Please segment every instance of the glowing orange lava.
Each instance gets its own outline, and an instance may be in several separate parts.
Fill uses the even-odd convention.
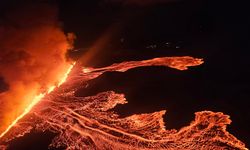
[[[32,102],[25,108],[22,114],[21,114],[14,120],[12,122],[6,129],[5,131],[0,134],[0,138],[2,138],[14,125],[15,127],[15,124],[27,114],[28,114],[35,105],[42,100],[42,99],[45,95],[50,93],[57,87],[58,87],[63,84],[66,80],[74,65],[75,65],[75,61],[72,65],[70,65],[68,69],[62,78],[60,79],[58,84],[56,85],[50,86],[46,92],[45,93],[41,93],[33,98]]]
[[[230,149],[247,150],[245,144],[232,135],[226,130],[231,121],[228,115],[223,114],[222,112],[202,111],[195,113],[195,118],[190,124],[179,129],[166,129],[163,117],[166,111],[162,110],[152,113],[138,114],[122,117],[112,109],[119,104],[127,104],[125,94],[112,91],[105,91],[89,96],[80,96],[75,93],[80,90],[84,90],[87,84],[91,84],[90,80],[96,79],[106,72],[125,72],[133,68],[151,66],[162,66],[169,67],[180,70],[185,70],[191,67],[201,65],[204,60],[187,56],[182,57],[164,57],[138,61],[127,61],[113,64],[109,66],[100,68],[87,68],[77,64],[74,68],[74,72],[68,76],[74,64],[69,69],[59,83],[55,86],[51,86],[45,94],[38,95],[26,109],[24,113],[14,121],[2,135],[8,132],[4,137],[0,139],[0,150],[6,150],[10,145],[12,140],[30,133],[33,129],[36,131],[48,131],[58,134],[54,138],[49,146],[51,148],[60,148],[71,150],[80,150],[84,149],[93,150],[169,150],[181,150],[185,149],[190,150],[217,150]],[[27,116],[22,118],[25,114]],[[63,83],[63,86],[59,86]]]

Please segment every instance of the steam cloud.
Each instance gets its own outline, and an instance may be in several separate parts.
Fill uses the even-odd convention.
[[[47,4],[42,4],[38,4],[26,5],[13,12],[8,12],[0,22],[0,75],[9,86],[7,91],[0,93],[0,133],[4,131],[9,124],[21,113],[23,112],[25,108],[32,100],[35,96],[42,92],[45,92],[49,86],[55,85],[67,69],[69,65],[65,56],[67,50],[71,48],[73,39],[72,34],[65,35],[60,26],[57,16],[57,8]]]

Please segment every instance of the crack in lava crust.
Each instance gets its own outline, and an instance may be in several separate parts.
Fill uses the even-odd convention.
[[[188,126],[184,127],[178,131],[174,129],[170,130],[166,130],[164,125],[163,118],[165,111],[161,111],[153,113],[133,115],[128,117],[122,118],[117,114],[110,110],[118,104],[123,104],[127,103],[124,94],[116,93],[112,91],[103,92],[93,96],[83,97],[78,97],[74,95],[75,91],[83,87],[84,83],[99,76],[108,71],[115,71],[124,72],[135,67],[148,66],[164,66],[174,68],[180,70],[185,70],[190,66],[196,66],[203,63],[202,59],[198,59],[187,56],[182,57],[166,57],[140,61],[132,61],[114,64],[110,66],[102,68],[83,68],[78,64],[75,65],[67,81],[48,95],[27,115],[0,140],[1,145],[0,148],[5,149],[9,142],[14,139],[28,133],[33,129],[40,131],[44,131],[48,130],[59,134],[53,140],[50,147],[65,147],[65,149],[79,149],[100,150],[104,149],[113,150],[121,150],[126,149],[130,150],[167,149],[171,150],[176,149],[188,149],[192,150],[205,149],[214,149],[218,150],[227,149],[246,149],[244,144],[232,135],[226,131],[226,127],[231,121],[228,116],[220,112],[203,111],[195,113],[195,120]]]

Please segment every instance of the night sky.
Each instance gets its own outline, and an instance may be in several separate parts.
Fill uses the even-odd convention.
[[[76,60],[86,53],[100,38],[108,34],[110,38],[102,46],[98,52],[92,59],[85,62],[85,66],[96,67],[102,67],[114,63],[129,60],[142,60],[156,57],[171,56],[182,56],[187,55],[200,58],[204,58],[205,63],[200,66],[191,68],[185,72],[163,67],[143,67],[130,70],[124,73],[112,72],[106,73],[95,79],[89,82],[89,87],[78,91],[77,94],[82,96],[93,95],[104,91],[113,90],[119,93],[124,93],[129,103],[121,106],[118,106],[114,109],[122,116],[126,116],[141,113],[147,113],[166,109],[165,121],[167,129],[178,129],[189,124],[194,118],[194,113],[200,111],[207,110],[224,113],[230,115],[232,122],[228,127],[228,131],[242,141],[249,147],[250,141],[250,87],[250,57],[250,10],[247,4],[239,1],[213,0],[184,0],[172,1],[156,4],[151,3],[147,4],[133,3],[124,4],[118,1],[100,0],[58,0],[56,1],[42,1],[42,3],[48,3],[58,6],[59,10],[59,17],[62,26],[65,32],[72,32],[76,34],[77,38],[75,45],[76,51],[69,51],[68,56]],[[24,150],[37,149],[38,144],[40,149],[46,149],[54,135],[51,133],[37,133],[35,132],[17,139],[11,144],[10,149],[16,150],[26,149]],[[14,1],[0,1],[0,18],[11,9],[20,5],[20,7],[31,1],[20,2]],[[0,78],[0,92],[9,88],[4,83],[3,79]]]

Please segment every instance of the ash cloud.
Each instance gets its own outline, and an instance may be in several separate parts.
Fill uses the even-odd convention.
[[[8,90],[0,93],[0,133],[4,131],[9,124],[18,116],[37,94],[45,91],[50,86],[56,84],[68,67],[69,63],[65,56],[68,49],[72,48],[72,34],[66,35],[61,28],[57,17],[58,11],[56,7],[46,3],[37,2],[32,4],[24,4],[4,14],[0,19],[0,76],[8,86]]]

